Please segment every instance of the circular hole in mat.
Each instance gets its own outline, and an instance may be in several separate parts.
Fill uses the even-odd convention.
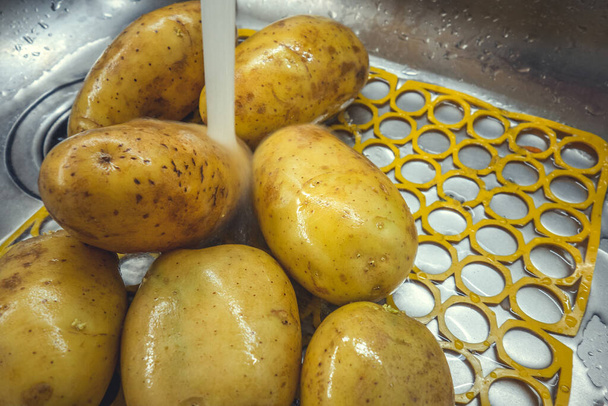
[[[431,312],[435,305],[435,300],[429,289],[420,282],[408,280],[401,285],[393,294],[392,296],[396,306],[410,317],[421,317],[425,316]]]
[[[547,276],[555,278],[565,278],[573,274],[576,268],[575,261],[570,253],[561,247],[556,245],[545,244],[547,245],[540,245],[533,248],[530,253],[530,261],[535,268]]]
[[[578,234],[582,231],[583,227],[579,220],[562,210],[548,210],[541,214],[540,219],[542,225],[551,233],[561,236],[573,236]]]
[[[440,274],[446,271],[451,267],[452,263],[451,257],[448,251],[440,245],[430,242],[423,242],[419,244],[414,263],[420,271],[430,274]]]
[[[461,106],[456,103],[444,101],[435,106],[434,111],[435,118],[440,122],[444,124],[454,124],[460,122],[464,116],[464,112]]]
[[[536,169],[532,166],[528,164],[518,161],[512,161],[507,163],[504,167],[502,171],[502,175],[504,179],[513,183],[517,184],[521,186],[529,186],[534,184],[539,180],[539,175]]]
[[[473,128],[476,134],[483,138],[490,139],[496,139],[500,137],[504,134],[505,129],[502,123],[497,119],[493,117],[489,116],[481,116],[474,121]]]
[[[437,232],[444,235],[457,235],[465,231],[467,226],[466,220],[462,215],[462,214],[454,210],[441,208],[432,211],[428,216],[429,225]]]
[[[517,250],[517,241],[510,233],[502,228],[495,226],[486,226],[478,229],[475,237],[480,246],[488,252],[492,254],[505,256],[514,254]]]
[[[540,322],[549,324],[556,323],[562,318],[563,312],[562,305],[558,298],[551,292],[539,286],[525,286],[517,291],[516,296],[517,303],[523,312],[532,318]]]
[[[413,91],[410,91],[400,94],[396,100],[396,105],[402,110],[406,112],[415,112],[421,109],[425,106],[426,102],[424,96],[417,92]]]
[[[332,130],[333,134],[341,141],[347,145],[351,147],[354,147],[355,143],[355,139],[354,135],[347,131],[341,130]]]
[[[560,176],[555,178],[551,181],[550,186],[551,192],[559,199],[565,202],[572,203],[572,204],[581,203],[587,200],[589,192],[583,184],[570,176]]]
[[[406,203],[409,209],[412,214],[416,213],[420,208],[420,202],[417,196],[410,192],[405,190],[400,190],[400,192]]]
[[[360,104],[352,104],[345,110],[348,115],[348,122],[359,125],[365,124],[369,122],[373,118],[373,114],[368,107]]]
[[[389,94],[390,89],[388,84],[382,81],[378,80],[370,80],[361,91],[362,95],[371,100],[376,100],[381,99],[385,97]]]
[[[528,207],[525,201],[516,195],[508,193],[498,193],[493,196],[490,202],[490,207],[495,213],[504,218],[514,220],[524,218],[528,213]]]
[[[488,391],[488,395],[491,406],[540,406],[542,403],[540,396],[530,385],[522,381],[506,378],[496,380],[492,383]]]
[[[386,147],[378,145],[371,145],[363,149],[362,154],[365,156],[377,166],[382,167],[386,166],[392,163],[395,158],[395,156],[392,150]]]
[[[128,254],[122,257],[119,263],[119,267],[120,273],[126,286],[132,286],[140,284],[150,266],[155,259],[152,255],[146,253],[142,254],[138,253],[139,254]]]
[[[535,334],[522,329],[516,328],[508,331],[504,334],[502,342],[507,355],[513,360],[524,367],[536,369],[542,369],[550,366],[553,360],[553,355],[551,350],[547,343]]]
[[[409,123],[403,120],[395,119],[384,119],[380,124],[380,132],[386,137],[390,139],[397,140],[404,139],[409,135],[411,131],[411,127]]]
[[[444,133],[436,131],[428,131],[420,134],[417,141],[420,148],[424,151],[431,154],[440,154],[447,151],[450,147],[450,140]]]
[[[571,142],[564,145],[560,152],[562,160],[568,165],[574,168],[583,169],[587,169],[595,166],[598,162],[598,154],[590,145],[580,142]]]
[[[527,129],[522,131],[517,135],[516,140],[516,144],[521,147],[526,149],[533,153],[538,153],[547,150],[550,144],[550,140],[547,134],[537,129]]]
[[[476,145],[467,145],[458,151],[458,156],[461,162],[466,166],[473,169],[479,170],[487,168],[491,161],[491,154],[484,148],[480,146]]]
[[[432,180],[436,175],[435,168],[430,164],[424,161],[420,160],[411,160],[405,163],[404,163],[401,169],[401,172],[404,178],[413,183],[419,184],[423,184],[428,182]]]
[[[450,370],[455,391],[456,394],[463,394],[469,391],[474,384],[475,376],[474,370],[464,355],[451,351],[444,351],[448,364]]]
[[[480,296],[489,297],[500,294],[506,286],[505,281],[501,273],[489,264],[481,263],[471,263],[464,266],[461,272],[461,278],[466,287]]]
[[[447,309],[444,316],[446,325],[450,332],[457,338],[468,343],[480,343],[487,339],[490,330],[488,321],[484,314],[479,310],[468,305],[460,304],[454,304]]]
[[[470,179],[460,176],[454,176],[447,179],[443,182],[443,190],[445,195],[453,198],[462,203],[473,200],[477,197],[480,189],[477,183]]]

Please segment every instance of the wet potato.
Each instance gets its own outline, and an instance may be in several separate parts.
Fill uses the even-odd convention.
[[[84,242],[113,252],[148,252],[165,251],[179,247],[196,245],[208,238],[229,219],[239,202],[247,168],[238,162],[249,162],[248,153],[244,148],[232,153],[212,141],[206,134],[206,126],[149,119],[137,119],[124,124],[86,131],[68,138],[51,150],[42,163],[39,179],[40,195],[51,216],[65,229]]]
[[[113,374],[118,356],[120,334],[127,306],[126,290],[118,272],[118,258],[115,254],[85,245],[62,230],[53,234],[27,239],[12,246],[0,259],[0,368],[0,405],[99,405]]]
[[[369,69],[369,58],[364,46],[349,28],[329,18],[317,16],[300,15],[288,18],[272,23],[247,39],[236,48],[235,63],[235,118],[236,134],[254,149],[265,136],[282,127],[293,124],[319,122],[337,113],[347,103],[353,100],[366,83]],[[206,122],[206,94],[203,90],[199,105],[202,119]]]
[[[396,310],[368,302],[356,302],[341,307],[329,315],[315,332],[307,349],[303,364],[300,392],[302,406],[351,405],[361,404],[370,405],[413,405],[454,406],[454,390],[449,366],[442,350],[432,333],[421,323]]]
[[[301,359],[301,331],[295,293],[287,277],[276,261],[262,250],[242,245],[224,245],[198,250],[179,250],[161,255],[153,264],[136,295],[126,318],[122,342],[121,370],[126,401],[129,406],[178,405],[291,405],[297,389]]]
[[[254,195],[254,206],[263,235],[273,254],[293,278],[314,295],[337,305],[359,300],[377,301],[384,298],[400,285],[411,270],[418,245],[417,234],[413,218],[402,196],[392,181],[366,158],[343,143],[323,127],[314,125],[296,125],[281,129],[266,138],[254,153],[253,161]]]
[[[170,5],[145,14],[130,24],[106,49],[90,70],[73,104],[68,127],[68,136],[86,130],[123,123],[135,118],[148,117],[170,120],[181,120],[196,108],[201,90],[204,84],[204,72],[200,1],[188,1]]]

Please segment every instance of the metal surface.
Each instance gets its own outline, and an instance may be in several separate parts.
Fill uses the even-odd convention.
[[[271,21],[293,14],[308,13],[330,16],[353,28],[373,56],[373,63],[397,74],[404,80],[411,79],[432,83],[461,91],[509,111],[535,115],[608,138],[608,3],[596,0],[540,1],[469,1],[453,2],[448,0],[320,1],[243,0],[238,2],[237,25],[257,30]],[[122,28],[141,14],[169,3],[164,1],[93,0],[89,1],[65,0],[3,0],[0,4],[0,142],[3,164],[0,170],[0,242],[40,208],[36,185],[38,168],[44,154],[64,133],[71,101],[90,66]],[[608,314],[605,306],[608,289],[608,221],[604,215],[601,224],[601,237],[593,283],[586,313],[574,338],[553,334],[574,352],[571,404],[606,404],[608,377],[601,361],[606,352]]]

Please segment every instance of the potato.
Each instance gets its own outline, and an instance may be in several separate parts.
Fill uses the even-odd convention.
[[[301,382],[301,405],[406,405],[453,406],[455,401],[453,385],[448,363],[440,346],[432,334],[424,325],[401,312],[369,302],[356,302],[344,306],[331,313],[321,324],[314,334],[306,352],[303,364]]]
[[[385,297],[401,284],[411,270],[418,244],[416,228],[411,213],[395,185],[375,166],[363,156],[345,145],[324,128],[314,125],[296,125],[279,130],[267,138],[253,154],[254,203],[261,230],[273,254],[292,277],[313,294],[337,305],[360,300],[376,301]]]
[[[246,149],[240,149],[232,153],[219,146],[206,136],[206,126],[149,119],[137,119],[124,124],[90,130],[68,138],[52,149],[42,163],[39,178],[40,195],[51,216],[72,235],[89,244],[114,252],[152,252],[169,250],[178,247],[194,245],[209,237],[227,221],[236,208],[245,183],[249,160]]]
[[[163,254],[154,262],[136,295],[126,318],[121,349],[121,368],[125,398],[129,406],[178,405],[291,405],[298,385],[301,360],[301,331],[295,293],[286,275],[274,259],[261,250],[243,245],[224,245],[200,250],[179,250]]]
[[[115,254],[85,245],[63,231],[24,240],[12,246],[0,259],[0,393],[0,405],[99,405],[109,384],[117,363],[120,333],[127,306],[126,290],[118,272],[118,260]]]
[[[235,61],[235,118],[236,134],[254,149],[266,135],[286,125],[321,121],[335,114],[348,103],[353,100],[366,83],[369,69],[369,60],[367,52],[362,43],[348,27],[325,17],[302,15],[280,20],[264,28],[247,39],[236,48]],[[201,116],[206,123],[206,94],[203,90],[199,104]]]
[[[68,126],[68,136],[86,130],[118,124],[140,117],[151,117],[170,120],[181,120],[196,108],[204,80],[203,52],[200,2],[196,0],[173,4],[156,10],[142,16],[130,24],[108,47],[91,68],[73,105]]]

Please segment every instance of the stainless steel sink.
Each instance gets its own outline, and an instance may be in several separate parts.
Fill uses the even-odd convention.
[[[595,134],[608,141],[608,3],[598,0],[541,1],[537,0],[486,1],[478,0],[451,1],[447,0],[325,0],[321,1],[239,0],[237,11],[238,27],[258,29],[272,21],[294,14],[317,14],[331,17],[351,27],[359,36],[373,57],[372,62],[396,73],[404,80],[413,79],[456,89],[507,110],[535,115]],[[28,0],[14,1],[4,0],[0,6],[0,142],[3,164],[0,169],[0,240],[4,240],[20,225],[41,207],[36,185],[39,166],[44,155],[53,145],[64,137],[71,102],[91,65],[122,28],[143,13],[170,3],[162,0]],[[603,372],[603,388],[588,379],[588,369],[575,354],[584,332],[582,327],[577,337],[559,338],[574,350],[574,373],[571,404],[605,404],[608,376]],[[604,215],[600,248],[592,290],[583,327],[596,315],[605,327],[608,322],[605,306],[608,289],[608,221]]]

